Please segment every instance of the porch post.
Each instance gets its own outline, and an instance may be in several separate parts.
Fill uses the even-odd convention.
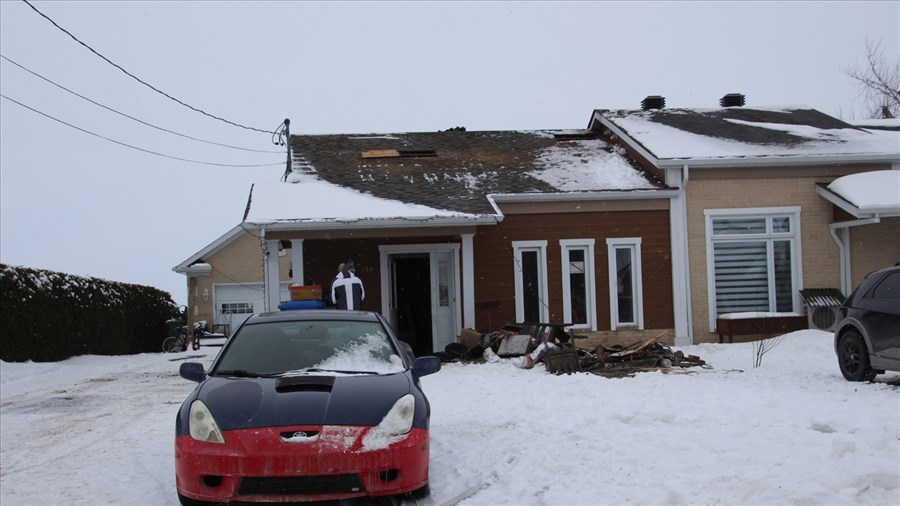
[[[666,170],[666,183],[673,187],[679,187],[678,195],[670,199],[671,260],[675,342],[676,346],[684,346],[693,344],[693,340],[691,324],[691,297],[689,255],[688,250],[686,187],[688,182],[689,167],[685,165],[680,169],[672,169]]]
[[[276,311],[280,301],[280,274],[278,250],[279,240],[264,240],[263,246],[264,260],[264,274],[265,308],[266,311]]]
[[[473,234],[462,234],[462,274],[463,296],[464,305],[463,310],[463,328],[475,329],[475,304],[474,300],[475,296],[474,283]]]
[[[303,239],[291,239],[292,259],[292,282],[300,285],[304,285],[304,270]]]

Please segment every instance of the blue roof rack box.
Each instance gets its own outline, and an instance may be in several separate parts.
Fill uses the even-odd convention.
[[[304,300],[300,301],[285,301],[278,305],[278,309],[282,311],[312,309],[321,309],[325,307],[325,302],[318,300]]]

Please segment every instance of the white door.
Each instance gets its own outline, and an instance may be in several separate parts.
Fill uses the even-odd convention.
[[[239,325],[254,313],[263,311],[265,294],[262,283],[238,284],[218,284],[214,285],[214,319],[212,323],[217,326],[211,328],[219,330],[224,328],[225,333],[229,334]]]
[[[457,332],[455,322],[456,293],[454,264],[452,251],[439,251],[430,253],[431,283],[431,305],[432,311],[433,345],[435,351],[443,351],[448,344],[456,341]]]

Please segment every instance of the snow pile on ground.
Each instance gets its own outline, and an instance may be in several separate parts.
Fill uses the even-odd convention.
[[[431,495],[419,505],[459,505],[784,504],[900,504],[900,373],[880,374],[873,383],[849,383],[839,374],[829,333],[807,330],[787,335],[765,353],[757,369],[753,344],[706,344],[676,348],[704,359],[712,369],[696,367],[613,379],[587,374],[554,376],[539,367],[524,371],[508,361],[486,364],[445,364],[441,372],[421,379],[431,403]],[[111,357],[84,356],[57,363],[0,363],[0,452],[0,502],[5,506],[58,504],[177,505],[174,487],[173,436],[176,409],[195,384],[177,377],[178,366],[188,359],[210,364],[217,348],[203,348],[197,352]]]

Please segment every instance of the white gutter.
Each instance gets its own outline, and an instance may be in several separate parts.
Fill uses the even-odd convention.
[[[482,215],[471,217],[457,217],[445,218],[437,217],[377,219],[334,219],[310,221],[272,221],[256,222],[248,221],[244,222],[248,227],[260,229],[265,228],[271,231],[297,231],[301,230],[356,229],[409,228],[427,228],[461,226],[482,225],[494,225],[503,220],[502,216],[490,215]]]
[[[577,201],[618,200],[637,200],[671,198],[678,195],[678,190],[641,189],[624,191],[619,190],[611,191],[593,191],[566,193],[539,193],[517,194],[489,194],[488,199],[496,209],[496,202],[551,202],[558,201],[562,202]]]
[[[840,259],[840,269],[841,291],[845,296],[849,294],[852,288],[850,255],[849,246],[849,229],[850,227],[880,223],[880,217],[876,213],[875,217],[834,223],[828,225],[832,237],[839,247]],[[841,238],[838,237],[837,230],[841,229]]]

